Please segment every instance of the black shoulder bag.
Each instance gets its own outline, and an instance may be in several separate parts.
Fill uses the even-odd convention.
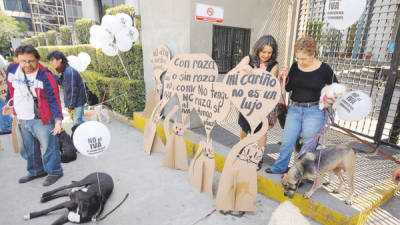
[[[38,101],[37,97],[34,96],[31,90],[31,86],[30,86],[26,75],[25,72],[23,72],[26,86],[27,86],[28,90],[32,97],[34,102],[34,119],[41,119],[38,106]]]

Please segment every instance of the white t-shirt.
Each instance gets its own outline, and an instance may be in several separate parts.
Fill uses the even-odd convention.
[[[11,82],[14,89],[14,100],[13,98],[14,105],[14,109],[16,113],[18,119],[26,120],[30,120],[34,119],[34,103],[33,98],[30,92],[29,92],[26,84],[24,74],[19,66],[13,77],[9,76],[9,81]],[[35,82],[38,69],[36,72],[30,74],[26,74],[31,90],[32,94],[36,97],[35,88]]]

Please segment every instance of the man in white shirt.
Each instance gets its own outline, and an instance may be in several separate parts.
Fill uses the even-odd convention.
[[[19,179],[19,183],[25,183],[34,179],[48,175],[46,179],[43,183],[43,186],[48,186],[54,183],[64,174],[61,165],[60,153],[56,135],[61,132],[61,123],[63,118],[57,83],[50,71],[39,63],[40,56],[36,49],[31,45],[24,45],[17,48],[15,52],[18,62],[10,65],[6,72],[8,85],[7,100],[12,100],[13,106],[5,105],[2,110],[4,116],[13,113],[18,119],[18,124],[21,132],[24,150],[20,153],[27,161],[27,169],[29,174]],[[41,152],[41,148],[44,151],[43,158]]]

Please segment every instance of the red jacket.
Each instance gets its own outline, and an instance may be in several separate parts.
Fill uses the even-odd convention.
[[[61,105],[57,83],[53,75],[47,68],[40,64],[39,65],[39,69],[37,73],[36,79],[38,82],[38,87],[35,87],[35,92],[38,100],[38,104],[39,112],[43,124],[47,124],[51,121],[62,120],[63,116],[62,112]],[[7,77],[8,89],[7,93],[6,102],[14,96],[14,89],[12,83],[14,77],[16,72],[19,65],[18,63],[12,63],[7,69],[6,73]],[[14,113],[15,116],[15,110]]]

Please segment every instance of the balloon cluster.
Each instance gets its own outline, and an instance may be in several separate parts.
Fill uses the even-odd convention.
[[[78,54],[78,56],[71,55],[67,57],[68,61],[68,64],[79,72],[81,72],[85,71],[87,67],[90,63],[91,62],[91,58],[90,55],[85,52],[82,52]]]
[[[93,25],[90,29],[90,44],[95,48],[101,48],[104,54],[108,56],[114,56],[118,54],[118,50],[124,52],[129,51],[133,43],[137,41],[139,35],[138,30],[134,27],[132,27],[133,22],[130,16],[123,13],[119,13],[115,15],[106,15],[102,17],[101,25]]]

